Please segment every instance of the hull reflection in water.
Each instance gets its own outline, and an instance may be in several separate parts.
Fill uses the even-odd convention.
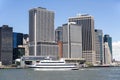
[[[33,67],[34,71],[63,71],[74,70],[78,70],[78,68],[72,69],[74,68],[70,69],[72,68],[67,69],[65,68],[60,68],[54,69],[56,68],[52,69],[54,68],[50,69],[51,68],[34,68]]]

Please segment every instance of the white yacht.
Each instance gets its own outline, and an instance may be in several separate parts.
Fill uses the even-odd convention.
[[[64,59],[56,60],[46,59],[48,60],[39,60],[41,61],[34,63],[36,64],[30,65],[27,67],[34,68],[36,70],[78,70],[79,69],[77,65],[78,64],[72,63],[66,63]]]

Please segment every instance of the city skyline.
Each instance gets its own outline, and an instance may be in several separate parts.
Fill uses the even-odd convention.
[[[116,44],[118,42],[119,44],[120,38],[115,35],[118,34],[119,34],[119,20],[120,14],[119,16],[120,10],[120,5],[119,7],[120,1],[118,0],[114,1],[110,0],[108,4],[108,0],[104,1],[103,0],[99,1],[94,1],[94,2],[87,0],[81,1],[83,0],[78,0],[69,2],[68,0],[64,1],[57,1],[53,0],[53,2],[51,1],[43,1],[45,0],[37,1],[31,1],[23,0],[25,1],[20,1],[10,0],[12,1],[5,0],[1,0],[0,3],[0,9],[1,13],[0,18],[1,16],[0,25],[6,24],[12,26],[13,26],[13,31],[16,32],[28,33],[29,28],[28,25],[28,10],[35,7],[40,7],[38,6],[44,7],[55,12],[55,28],[56,28],[61,25],[65,23],[69,17],[74,16],[76,16],[76,14],[82,14],[86,13],[91,15],[94,16],[95,20],[95,28],[98,29],[102,29],[104,34],[109,34],[113,39],[113,58],[117,57],[118,60],[119,58],[119,53],[118,55],[119,50]],[[118,50],[116,53],[116,48],[114,50],[114,45],[116,46]],[[63,5],[64,5],[64,7],[60,6]],[[22,5],[24,6],[21,6]],[[50,6],[51,5],[53,6]],[[111,22],[113,23],[110,23]],[[113,28],[114,27],[116,28]]]

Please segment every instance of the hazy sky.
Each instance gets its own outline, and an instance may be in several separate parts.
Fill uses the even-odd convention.
[[[55,12],[55,28],[58,26],[60,26],[65,23],[67,22],[69,17],[73,17],[77,15],[78,14],[89,14],[93,16],[94,16],[95,22],[95,28],[98,29],[102,29],[104,33],[104,34],[108,34],[113,38],[113,42],[119,42],[120,40],[120,36],[119,38],[120,32],[120,0],[0,0],[0,26],[3,26],[1,25],[6,24],[12,27],[13,27],[14,32],[28,33],[29,27],[29,23],[28,18],[29,20],[28,13],[29,9],[36,7],[42,7],[46,8]],[[118,57],[120,58],[119,55]]]

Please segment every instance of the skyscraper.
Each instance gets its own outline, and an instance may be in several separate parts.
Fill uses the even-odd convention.
[[[57,43],[55,43],[55,39],[54,35],[55,37],[54,26],[54,12],[52,11],[47,10],[46,8],[38,7],[39,8],[34,8],[30,10],[29,11],[29,37],[30,45],[29,54],[32,55],[39,56],[37,55],[42,56],[58,56],[57,53],[58,55],[58,50]]]
[[[80,15],[76,17],[73,17],[69,18],[69,22],[77,22],[75,23],[82,26],[82,54],[83,58],[85,58],[87,62],[89,62],[93,64],[95,63],[95,41],[94,43],[95,39],[94,24],[94,20],[93,16],[87,15],[88,14],[84,15]]]
[[[96,45],[95,43],[96,47],[95,50],[96,48],[96,64],[100,64],[99,65],[104,63],[104,45],[103,34],[102,30],[98,29],[95,29],[95,39]]]
[[[1,61],[3,65],[11,65],[12,64],[13,54],[13,28],[8,26],[9,25],[2,25],[4,26],[0,27],[0,61]]]
[[[82,30],[80,25],[72,24],[71,24],[67,23],[69,24],[64,24],[63,27],[63,57],[66,58],[82,58]]]
[[[30,10],[29,11],[29,35],[30,37],[29,38],[30,42],[35,42],[35,38],[36,38],[36,42],[45,42],[43,41],[49,42],[54,41],[54,12],[53,11],[49,11],[45,8],[39,7],[38,8],[34,8]]]
[[[107,34],[105,35],[104,36],[104,42],[107,42],[108,44],[109,49],[110,49],[111,56],[113,59],[112,48],[112,37],[111,37]]]
[[[108,43],[110,50],[112,56],[112,37],[111,37],[107,34],[105,35],[104,36],[104,42],[108,42]]]

